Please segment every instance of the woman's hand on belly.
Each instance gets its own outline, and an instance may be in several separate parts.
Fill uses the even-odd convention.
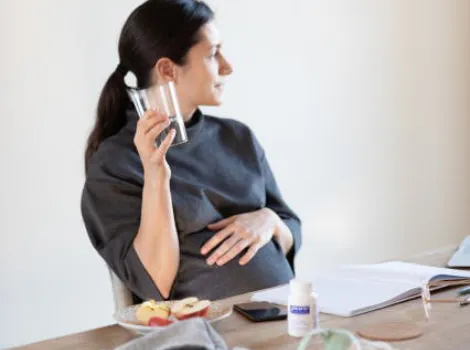
[[[209,230],[218,231],[212,238],[207,241],[200,250],[203,255],[207,254],[220,244],[220,246],[208,257],[207,262],[210,265],[216,264],[220,266],[233,259],[245,249],[248,250],[239,261],[240,265],[245,265],[253,258],[260,248],[261,248],[271,240],[280,226],[282,220],[278,217],[276,213],[267,208],[264,208],[253,212],[237,215],[224,219],[208,226]]]

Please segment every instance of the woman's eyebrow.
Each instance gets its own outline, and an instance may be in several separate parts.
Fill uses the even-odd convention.
[[[211,50],[215,48],[218,49],[220,49],[222,47],[222,43],[218,43],[216,44],[211,44],[210,47]]]

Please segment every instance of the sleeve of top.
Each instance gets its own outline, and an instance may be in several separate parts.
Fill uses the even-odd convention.
[[[143,300],[151,299],[162,300],[162,296],[140,260],[133,246],[133,241],[138,231],[140,224],[142,193],[142,189],[140,185],[125,181],[101,171],[99,176],[87,179],[82,193],[81,210],[85,226],[90,239],[94,247],[109,266],[127,287],[131,291],[138,297]]]
[[[294,271],[294,259],[300,248],[302,240],[301,233],[301,222],[299,218],[290,208],[283,199],[273,173],[263,150],[261,150],[261,155],[260,159],[266,186],[266,206],[276,212],[278,215],[289,228],[293,236],[293,246],[286,256],[293,271]]]

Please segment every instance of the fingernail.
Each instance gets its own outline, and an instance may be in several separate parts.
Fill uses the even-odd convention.
[[[206,261],[208,265],[213,265],[213,261],[210,259],[209,259]]]
[[[221,266],[226,262],[224,261],[217,261],[217,265],[220,266]]]
[[[204,255],[208,252],[207,251],[206,249],[202,249],[201,252],[202,255]]]

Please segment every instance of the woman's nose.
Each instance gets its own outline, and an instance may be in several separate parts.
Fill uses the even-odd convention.
[[[220,75],[230,75],[233,71],[233,70],[232,66],[224,56],[221,57],[221,62],[219,72]]]

